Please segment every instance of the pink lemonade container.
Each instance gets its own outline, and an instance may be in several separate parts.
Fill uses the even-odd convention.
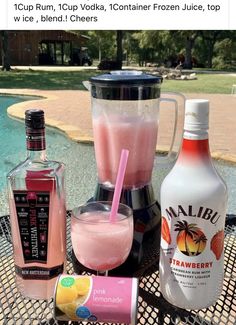
[[[129,278],[97,276],[68,275],[64,274],[59,276],[56,284],[54,296],[54,316],[57,320],[64,321],[76,321],[122,323],[134,325],[137,324],[138,289],[138,278]]]

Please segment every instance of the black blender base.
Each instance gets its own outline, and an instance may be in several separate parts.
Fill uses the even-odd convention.
[[[143,268],[145,264],[152,260],[153,256],[157,256],[159,252],[161,228],[161,212],[159,203],[154,198],[153,190],[151,185],[148,185],[142,188],[133,190],[122,190],[121,202],[128,205],[133,209],[134,225],[134,237],[131,251],[126,261],[121,266],[109,271],[109,275],[126,276],[133,276],[138,273]],[[106,188],[99,184],[94,198],[89,201],[112,201],[113,195],[113,190]],[[73,251],[72,254],[72,261],[75,272],[79,274],[85,271],[93,273],[95,272],[86,268],[77,261]]]

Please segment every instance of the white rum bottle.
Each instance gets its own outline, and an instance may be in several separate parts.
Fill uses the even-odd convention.
[[[209,149],[208,136],[209,102],[205,100],[186,100],[186,106],[183,141],[182,146],[176,164],[164,180],[161,187],[162,233],[161,240],[160,263],[160,287],[165,300],[178,307],[188,309],[199,309],[207,307],[213,304],[221,294],[224,274],[224,230],[227,200],[227,190],[226,185],[213,166]]]
[[[9,195],[10,217],[17,287],[23,296],[36,299],[48,299],[52,297],[56,280],[58,275],[63,272],[66,256],[66,215],[64,185],[64,164],[54,161],[48,161],[46,157],[45,144],[45,133],[44,112],[41,110],[28,110],[25,114],[26,136],[28,155],[26,160],[21,163],[8,174],[8,185]]]

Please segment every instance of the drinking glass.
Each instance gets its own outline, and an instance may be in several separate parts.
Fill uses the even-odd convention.
[[[132,209],[126,205],[120,203],[118,209],[115,222],[111,222],[109,218],[111,210],[111,202],[99,201],[101,202],[89,202],[74,209],[73,208],[71,219],[71,237],[74,253],[78,261],[87,268],[97,271],[97,274],[107,275],[108,271],[120,266],[127,258],[131,249],[133,238],[133,216]]]

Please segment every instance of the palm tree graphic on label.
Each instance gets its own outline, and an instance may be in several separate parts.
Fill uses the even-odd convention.
[[[197,250],[195,254],[196,256],[200,254],[202,253],[200,252],[202,252],[200,248],[202,243],[206,245],[207,239],[205,235],[203,234],[199,235],[197,235],[199,236],[195,238],[194,241],[197,245],[198,243],[198,247]],[[204,247],[205,249],[205,246]]]
[[[205,235],[202,230],[198,227],[197,228],[197,224],[191,223],[190,224],[185,220],[181,221],[179,221],[174,225],[175,227],[174,231],[178,231],[177,239],[176,240],[178,248],[184,255],[191,256],[196,256],[202,253],[205,248],[207,240],[206,236]]]

